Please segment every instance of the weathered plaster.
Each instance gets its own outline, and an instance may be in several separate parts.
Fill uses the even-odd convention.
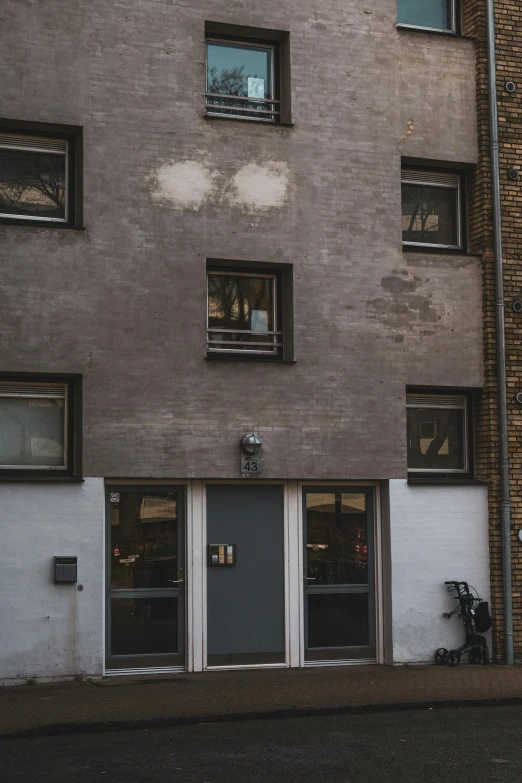
[[[174,208],[185,209],[199,210],[215,188],[214,180],[217,175],[202,164],[194,160],[166,164],[157,169],[151,179],[151,192],[154,199],[163,203],[171,203]]]

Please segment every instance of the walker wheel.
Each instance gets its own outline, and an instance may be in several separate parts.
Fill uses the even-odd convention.
[[[471,664],[479,664],[482,662],[483,658],[482,648],[479,647],[472,650],[469,654],[469,659]]]
[[[438,665],[446,665],[448,662],[448,650],[445,648],[439,648],[435,654],[435,663]]]
[[[449,652],[448,657],[448,664],[450,667],[454,667],[458,666],[460,662],[461,656],[459,652],[455,650],[453,650]]]
[[[487,645],[484,645],[482,649],[482,661],[483,665],[488,665],[490,662],[490,658],[489,649]]]

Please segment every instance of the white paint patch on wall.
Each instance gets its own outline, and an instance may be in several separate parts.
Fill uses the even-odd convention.
[[[154,173],[152,191],[153,198],[158,201],[171,203],[176,209],[186,209],[199,210],[212,193],[214,189],[214,178],[218,175],[194,159],[162,166]]]
[[[487,487],[478,486],[409,486],[405,480],[390,480],[390,498],[393,628],[393,658],[395,663],[433,661],[437,647],[456,648],[464,642],[464,629],[461,619],[455,616],[448,620],[441,615],[454,608],[456,602],[446,590],[444,580],[467,581],[477,589],[484,600],[490,600]]]
[[[73,676],[77,674],[101,675],[103,671],[104,650],[104,483],[102,478],[88,478],[81,484],[1,484],[0,489],[1,524],[0,532],[0,682],[11,684],[22,678],[56,678]],[[81,593],[75,584],[53,584],[53,560],[55,555],[76,555],[78,559],[78,582],[85,586]]]
[[[269,161],[261,165],[251,163],[244,166],[235,174],[232,181],[233,187],[228,197],[228,202],[236,206],[245,207],[251,212],[263,211],[282,206],[287,198],[289,175],[288,166],[283,162]]]
[[[217,170],[212,170],[196,160],[186,160],[181,162],[166,164],[153,172],[149,181],[153,199],[159,203],[168,205],[178,210],[198,210],[207,203],[234,205],[248,213],[261,213],[271,209],[281,207],[288,197],[289,185],[289,170],[286,162],[268,161],[261,165],[253,163],[242,166],[232,177],[224,175]]]

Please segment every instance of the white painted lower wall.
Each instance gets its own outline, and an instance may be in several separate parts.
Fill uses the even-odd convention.
[[[448,620],[442,617],[443,612],[450,611],[457,603],[446,591],[444,580],[466,581],[477,589],[484,600],[490,599],[487,487],[483,486],[409,486],[405,480],[390,480],[390,517],[391,531],[393,659],[395,663],[423,662],[432,661],[437,647],[456,648],[464,642],[464,630],[461,619],[455,616]]]
[[[0,485],[0,682],[8,684],[29,678],[62,678],[79,674],[101,675],[103,671],[104,624],[104,482],[101,478],[87,478],[84,482],[76,484],[13,483]],[[76,555],[78,559],[78,583],[85,587],[79,592],[76,584],[53,584],[53,563],[55,555]]]
[[[102,676],[104,661],[105,573],[104,564],[105,523],[103,478],[89,478],[80,484],[0,483],[0,684],[15,684],[34,677],[41,680],[66,678],[77,675]],[[489,569],[487,488],[480,486],[442,487],[409,486],[405,480],[391,480],[390,485],[393,657],[395,663],[431,662],[438,646],[455,647],[463,642],[463,627],[458,616],[446,621],[441,615],[455,604],[444,588],[445,579],[465,580],[476,587],[483,598],[489,599]],[[203,577],[205,557],[202,536],[189,535],[189,569],[201,575],[189,589],[190,626],[188,643],[189,667],[202,668],[201,648],[204,623],[203,591],[196,589]],[[302,575],[298,568],[287,586],[295,597],[287,606],[289,625],[295,632],[289,647],[298,651],[289,656],[291,665],[299,665],[300,614]],[[79,592],[76,585],[53,583],[53,559],[55,555],[78,555],[78,583],[85,587]],[[204,529],[203,483],[195,482],[189,488],[189,532],[194,526],[194,504],[200,503],[197,529]],[[288,545],[299,550],[299,513],[297,502],[288,505],[289,527],[295,539]]]

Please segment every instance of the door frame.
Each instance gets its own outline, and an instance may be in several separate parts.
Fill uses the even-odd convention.
[[[319,667],[347,665],[358,665],[372,663],[382,663],[384,658],[383,608],[382,591],[382,543],[380,483],[364,481],[319,481],[311,480],[298,482],[298,517],[299,521],[298,536],[298,568],[299,602],[298,608],[300,632],[299,667],[306,667],[314,666]],[[304,605],[305,593],[305,570],[304,553],[305,549],[304,532],[305,520],[304,489],[316,488],[326,491],[331,487],[335,489],[344,487],[348,490],[365,489],[373,489],[372,507],[373,513],[374,584],[375,643],[376,657],[371,659],[305,661],[306,644],[305,611]]]
[[[104,676],[111,676],[147,673],[171,673],[186,671],[188,650],[187,639],[188,620],[187,615],[187,590],[189,581],[188,564],[187,497],[186,484],[179,482],[149,482],[137,481],[106,482],[104,487],[105,495],[104,501],[105,515],[105,568],[105,617],[104,628],[105,632],[104,651]],[[183,655],[184,665],[117,668],[108,669],[106,663],[110,656],[111,628],[111,527],[110,496],[111,492],[178,492],[178,508],[181,507],[181,520],[178,518],[178,551],[183,554],[184,587],[170,590],[157,588],[137,590],[118,590],[122,598],[132,598],[140,596],[154,598],[158,597],[173,598],[178,597],[178,646]],[[152,662],[155,655],[141,655],[115,656],[127,660],[134,658],[142,660],[149,656]]]

